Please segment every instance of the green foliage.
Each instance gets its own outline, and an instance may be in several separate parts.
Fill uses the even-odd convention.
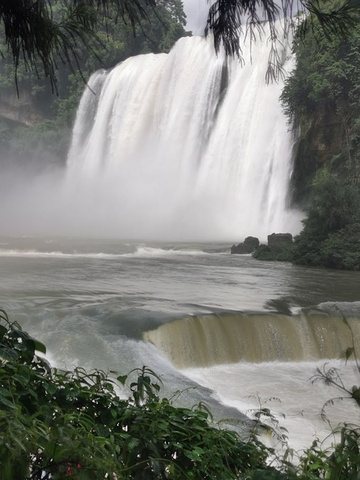
[[[255,259],[266,261],[278,261],[287,262],[292,261],[293,255],[293,244],[283,244],[280,248],[272,249],[265,245],[260,245],[260,247],[252,254]]]
[[[354,270],[360,270],[360,223],[353,223],[355,224],[349,225],[337,232],[329,235],[327,239],[322,244],[322,255],[326,266],[332,268]]]
[[[335,437],[341,438],[329,449],[323,450],[320,442],[316,439],[313,443],[301,456],[299,465],[301,474],[299,478],[314,480],[320,478],[324,478],[332,480],[357,480],[360,476],[360,427],[355,424],[345,424],[340,425],[331,433]],[[346,386],[338,370],[326,364],[321,368],[317,368],[316,372],[312,379],[313,382],[322,382],[326,385],[330,385],[336,388],[341,394],[339,397],[328,400],[323,406],[321,412],[322,419],[326,420],[326,410],[329,405],[333,405],[337,401],[349,401],[354,402],[360,408],[360,387],[355,385],[351,387]],[[346,363],[352,356],[355,362],[356,371],[360,376],[360,367],[358,358],[356,352],[356,346],[354,334],[348,320],[341,313],[343,321],[350,332],[352,341],[351,347],[348,347],[345,353],[345,357]]]
[[[11,54],[16,76],[20,60],[24,60],[26,68],[37,72],[40,65],[45,74],[50,80],[53,89],[57,90],[57,79],[56,72],[59,59],[69,64],[74,63],[79,68],[79,60],[78,49],[83,47],[91,51],[99,40],[96,35],[96,28],[99,23],[105,22],[110,12],[115,11],[117,17],[129,22],[134,29],[146,16],[146,7],[156,8],[155,0],[54,0],[39,0],[35,2],[31,0],[3,0],[0,4],[0,21],[3,28],[3,40]]]
[[[293,124],[297,138],[297,145],[293,178],[296,200],[303,199],[311,189],[311,183],[316,171],[326,165],[330,172],[338,174],[350,182],[360,183],[359,127],[360,123],[360,28],[359,15],[357,21],[348,30],[346,38],[336,35],[322,32],[317,19],[311,17],[314,27],[303,36],[301,24],[292,47],[296,57],[296,67],[286,81],[281,98],[286,113]],[[331,1],[330,5],[336,5],[336,1]]]
[[[327,170],[321,170],[315,178],[307,218],[303,221],[304,226],[303,230],[295,239],[292,259],[295,263],[333,268],[360,270],[360,190],[358,186],[346,183],[333,175],[329,174]]]
[[[88,372],[80,368],[70,371],[54,369],[36,352],[46,353],[46,347],[22,330],[18,323],[10,323],[6,313],[0,309],[0,479],[5,480],[29,480],[74,478],[86,480],[115,477],[119,480],[183,480],[187,479],[202,480],[313,480],[317,479],[354,480],[360,477],[360,430],[358,426],[346,425],[339,427],[340,439],[332,448],[323,450],[320,441],[315,441],[311,447],[302,453],[296,466],[289,461],[286,431],[266,407],[260,404],[259,409],[254,411],[254,427],[247,442],[242,441],[234,431],[223,430],[211,424],[211,416],[205,406],[200,404],[191,409],[174,407],[168,399],[159,397],[161,379],[147,367],[133,370],[129,375],[119,375],[115,372],[110,376],[99,370]],[[360,405],[360,388],[347,389],[333,369],[325,368],[316,372],[317,379],[340,388],[343,394]],[[285,454],[281,456],[272,448],[266,448],[256,437],[264,428],[271,431],[285,449]],[[124,389],[128,383],[129,398],[125,398]],[[354,348],[350,348],[346,356],[355,355]]]
[[[65,159],[70,141],[70,135],[76,112],[85,84],[85,80],[95,71],[101,68],[111,68],[128,57],[146,53],[168,52],[179,38],[185,35],[185,17],[181,0],[162,0],[157,2],[156,12],[147,2],[137,2],[143,5],[141,22],[133,22],[127,12],[119,16],[115,2],[111,2],[107,5],[105,22],[95,22],[93,29],[96,40],[89,49],[87,45],[80,42],[76,49],[77,69],[63,61],[60,56],[56,57],[56,82],[57,96],[53,95],[51,87],[47,80],[38,76],[24,61],[19,61],[16,69],[17,81],[20,97],[19,109],[21,109],[21,101],[25,102],[27,112],[32,110],[36,117],[31,126],[21,126],[2,122],[0,128],[0,149],[4,158],[8,157],[13,159],[32,156],[36,158],[43,157],[45,162],[50,157],[60,161]],[[11,52],[5,52],[0,62],[0,89],[3,100],[10,96],[16,104],[16,94],[14,82],[15,69]],[[55,16],[64,14],[61,10],[61,2],[56,2],[52,8]],[[41,64],[35,61],[36,70],[41,71]],[[3,135],[6,129],[7,135]]]
[[[61,161],[65,159],[69,147],[71,131],[66,125],[62,124],[55,120],[45,120],[38,123],[32,127],[28,127],[23,125],[15,125],[5,121],[0,121],[0,150],[4,159],[9,157],[9,161],[15,162],[17,159],[25,168],[26,162],[30,165],[34,166],[31,162],[36,161],[38,166],[42,164],[47,165]]]
[[[302,24],[298,35],[303,38],[306,32],[319,30],[324,37],[335,36],[342,39],[346,37],[350,29],[358,22],[359,6],[358,2],[349,0],[341,1],[298,0],[296,3],[291,0],[280,3],[267,0],[215,0],[210,7],[205,33],[213,32],[215,50],[220,51],[220,45],[224,46],[227,55],[237,55],[242,61],[242,48],[241,41],[242,35],[253,40],[265,36],[264,23],[269,25],[270,34],[266,34],[267,40],[271,45],[266,76],[267,80],[276,79],[283,74],[283,59],[278,48],[283,42],[289,32],[294,30],[296,25],[293,18],[295,13],[301,11],[311,13]],[[281,29],[278,22],[278,18],[282,18]]]
[[[331,480],[357,480],[360,475],[360,452],[359,448],[360,442],[360,431],[359,427],[351,425],[345,425],[332,433],[340,435],[340,440],[336,445],[334,449],[329,449],[323,450],[321,444],[318,440],[314,441],[310,448],[306,449],[300,459],[301,473],[299,478],[306,480],[316,480],[324,478]]]
[[[282,95],[282,101],[289,116],[297,122],[301,121],[301,115],[313,114],[316,107],[322,102],[331,106],[335,102],[337,106],[350,103],[351,108],[355,106],[353,102],[358,103],[359,82],[358,77],[360,67],[358,63],[359,57],[360,28],[358,22],[353,26],[345,39],[336,35],[327,36],[319,30],[309,31],[303,39],[298,32],[293,45],[293,50],[296,55],[296,68],[292,75],[288,78]]]
[[[261,478],[255,476],[256,471],[276,473],[274,469],[266,466],[266,448],[255,442],[243,443],[235,432],[216,428],[210,425],[209,413],[200,405],[191,409],[174,407],[167,399],[158,397],[160,379],[148,368],[137,369],[127,376],[110,377],[103,372],[96,370],[89,373],[77,367],[73,372],[53,369],[36,352],[46,353],[45,346],[22,331],[18,324],[10,323],[5,312],[0,311],[0,474],[2,480],[51,478],[56,480],[70,476],[80,479],[97,479],[116,474],[118,479],[209,479]],[[120,398],[117,392],[135,374],[137,378],[130,382],[130,397],[126,399]]]

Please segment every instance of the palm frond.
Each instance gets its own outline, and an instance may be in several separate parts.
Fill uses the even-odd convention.
[[[214,46],[217,53],[223,45],[226,54],[230,56],[236,56],[243,61],[242,55],[241,38],[249,38],[252,43],[264,34],[264,22],[268,23],[270,31],[268,41],[272,42],[271,46],[266,77],[268,81],[277,79],[283,73],[281,58],[276,52],[280,44],[288,38],[289,33],[294,31],[298,26],[298,22],[293,19],[297,13],[306,13],[306,18],[300,26],[300,35],[305,35],[308,28],[313,26],[314,21],[317,21],[317,25],[326,36],[337,35],[346,36],[351,28],[359,21],[360,4],[359,0],[346,0],[338,7],[328,7],[326,0],[283,0],[279,5],[273,0],[216,0],[210,8],[204,35],[212,33],[214,38]]]
[[[99,42],[95,33],[95,27],[96,23],[106,18],[110,11],[115,11],[118,18],[130,23],[134,29],[147,15],[147,7],[155,8],[157,0],[30,0],[0,0],[0,21],[3,26],[4,41],[13,58],[16,73],[20,61],[24,61],[26,68],[37,71],[39,62],[44,73],[50,80],[53,90],[57,92],[57,81],[56,77],[57,61],[65,61],[79,69],[78,47],[82,45],[94,52],[94,42]],[[17,77],[15,72],[15,81],[17,86]]]

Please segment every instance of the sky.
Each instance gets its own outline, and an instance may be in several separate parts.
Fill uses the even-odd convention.
[[[209,9],[210,2],[206,0],[183,0],[184,8],[185,12],[187,16],[187,29],[193,31],[193,35],[201,35],[203,34],[206,23],[207,14]]]

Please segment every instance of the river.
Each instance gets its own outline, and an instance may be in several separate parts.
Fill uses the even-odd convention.
[[[339,357],[351,343],[350,332],[341,317],[345,315],[352,327],[357,342],[360,334],[360,272],[335,271],[294,266],[287,263],[257,261],[250,256],[230,255],[230,245],[217,243],[148,243],[100,239],[12,237],[0,237],[1,306],[28,331],[46,344],[50,361],[57,366],[68,368],[78,365],[88,368],[115,369],[123,373],[144,365],[151,367],[165,380],[164,395],[193,386],[181,395],[182,403],[191,404],[206,400],[219,418],[246,414],[251,416],[252,410],[265,405],[281,418],[282,425],[289,430],[290,445],[300,448],[310,444],[314,436],[324,437],[330,428],[319,416],[322,404],[338,393],[323,384],[310,382],[316,368],[327,362],[341,370],[344,380],[350,386],[359,381],[353,363],[346,366]],[[360,421],[359,413],[347,400],[327,410],[333,425],[342,420]]]

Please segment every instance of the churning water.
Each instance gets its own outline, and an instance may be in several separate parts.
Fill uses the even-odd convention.
[[[345,366],[339,358],[351,343],[351,334],[341,318],[343,313],[352,326],[357,343],[359,338],[360,305],[359,298],[360,280],[358,272],[345,272],[297,267],[284,263],[259,262],[250,256],[231,255],[227,244],[150,244],[146,243],[55,238],[7,238],[0,238],[1,306],[7,309],[11,317],[47,345],[50,359],[59,366],[113,369],[125,373],[137,366],[148,365],[161,375],[166,385],[165,394],[170,395],[177,390],[186,390],[177,400],[190,405],[205,400],[218,418],[237,418],[264,403],[275,413],[287,415],[282,424],[288,428],[292,445],[298,448],[310,444],[315,435],[325,436],[330,427],[319,418],[323,402],[339,394],[324,385],[310,383],[316,367],[327,362],[342,369],[344,380],[349,387],[358,382],[352,365]],[[334,425],[341,420],[360,421],[358,410],[344,401],[327,411]],[[269,402],[270,397],[277,397],[281,403]]]

